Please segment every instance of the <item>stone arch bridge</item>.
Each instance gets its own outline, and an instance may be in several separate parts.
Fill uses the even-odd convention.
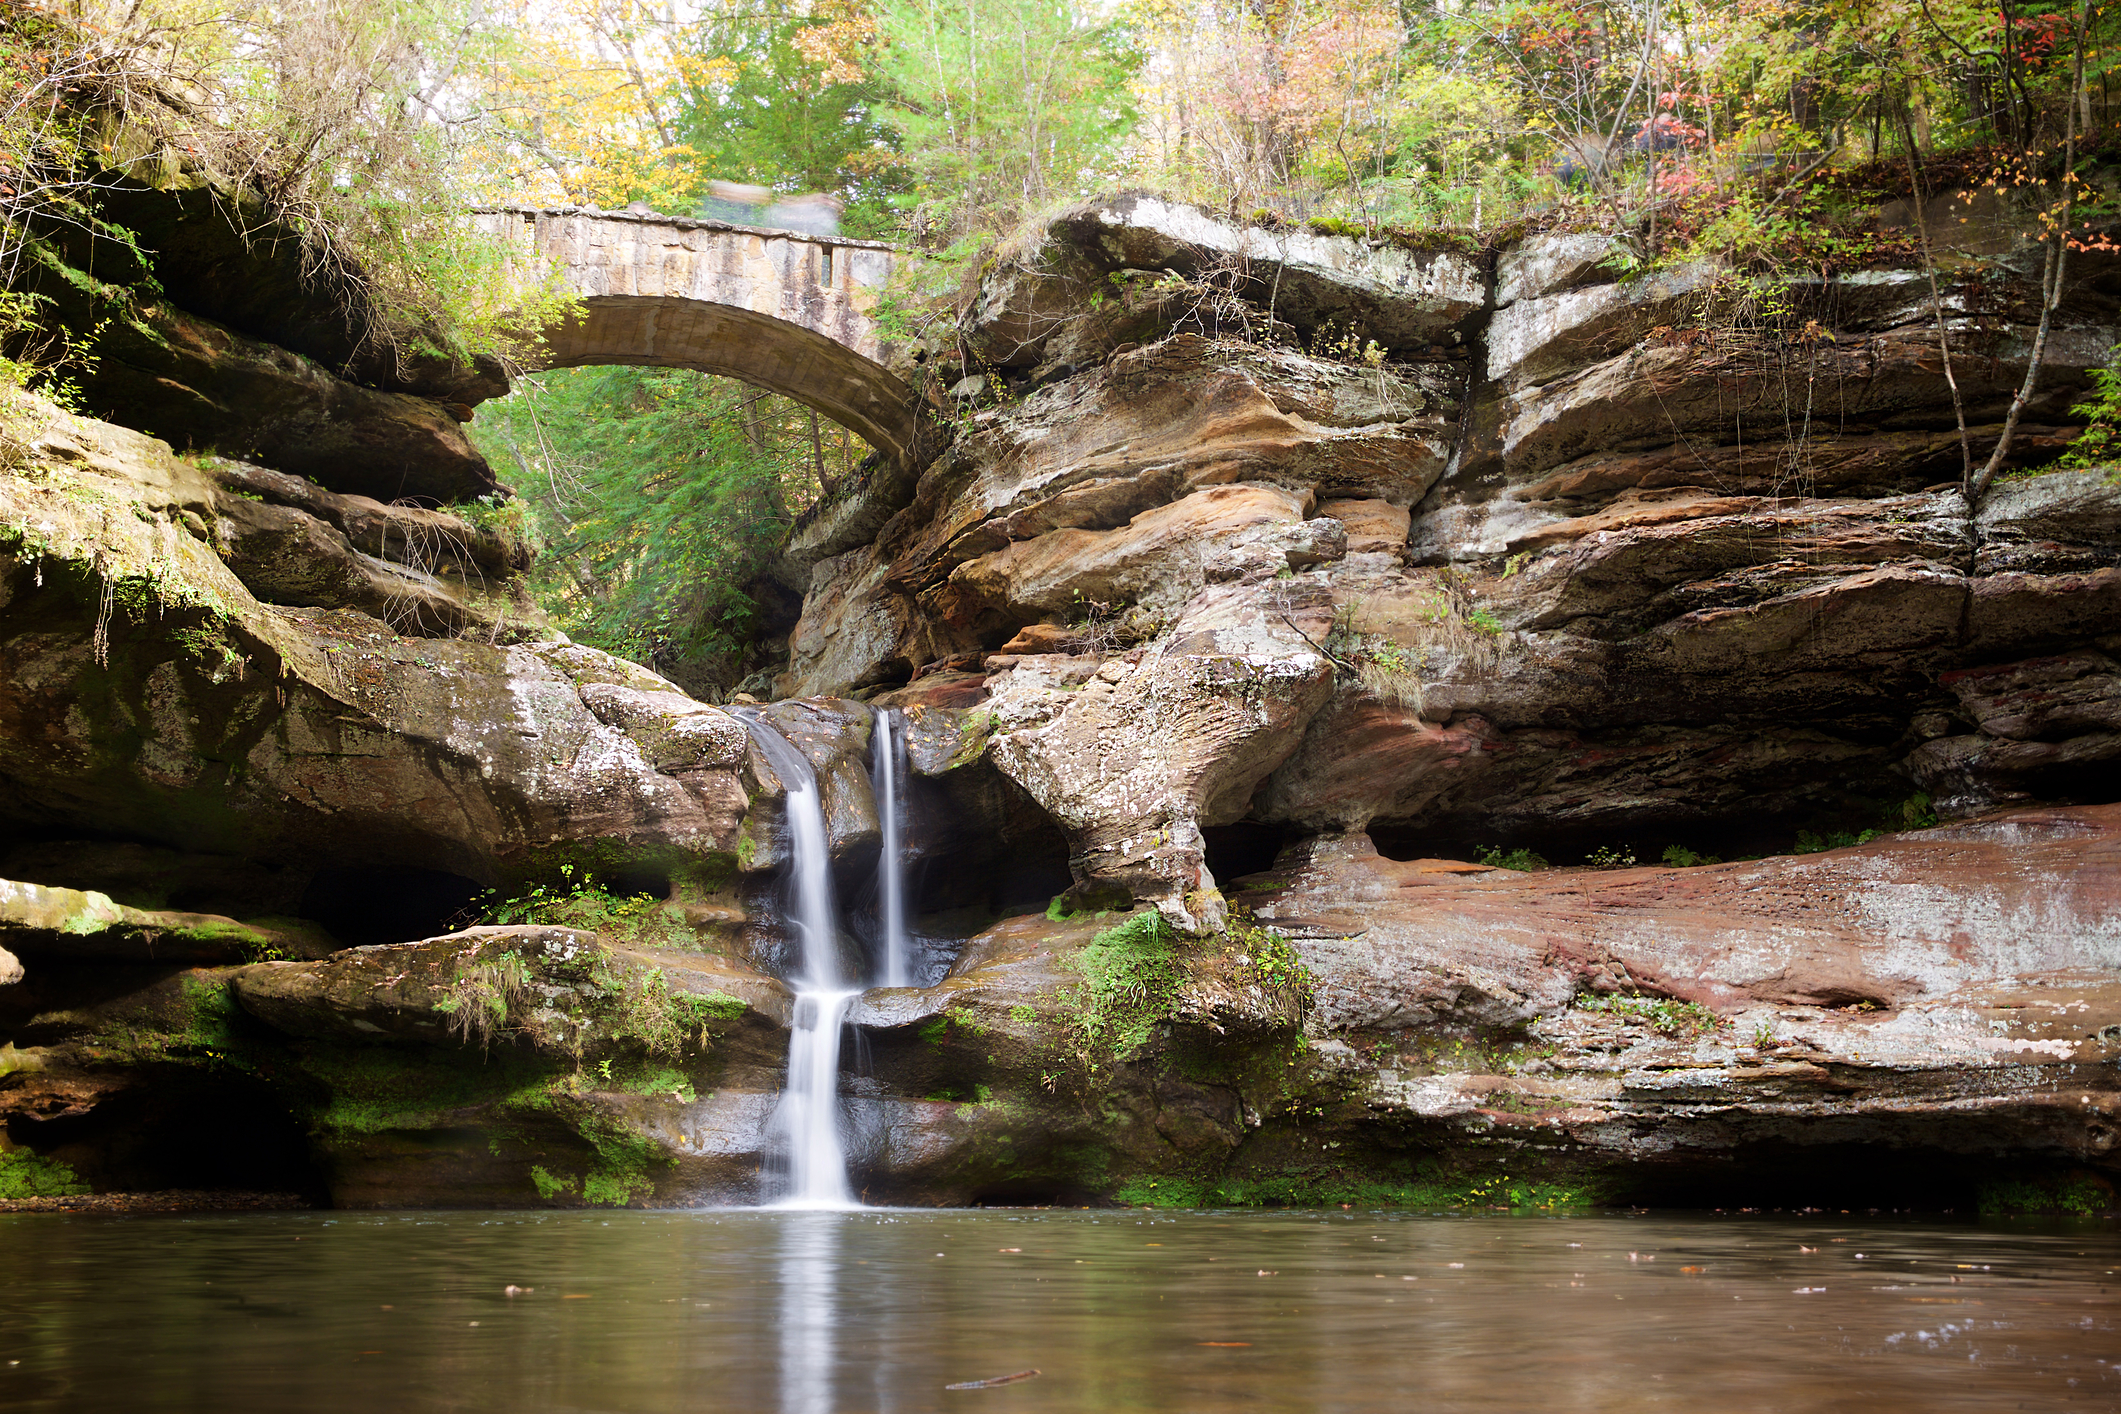
[[[799,401],[848,428],[905,467],[924,460],[924,413],[914,389],[884,365],[884,346],[873,312],[899,254],[881,243],[630,212],[565,209],[496,208],[478,213],[481,226],[507,241],[518,257],[557,271],[563,289],[579,297],[577,313],[544,331],[547,349],[539,367],[623,364],[689,368],[739,379]]]

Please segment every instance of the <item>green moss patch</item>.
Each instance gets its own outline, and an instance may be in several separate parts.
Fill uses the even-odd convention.
[[[1095,1050],[1121,1057],[1137,1050],[1150,1039],[1157,1019],[1169,1014],[1181,982],[1182,970],[1171,927],[1156,910],[1148,909],[1134,913],[1118,925],[1095,935],[1076,960],[1084,980],[1077,1024],[1086,1043]]]
[[[1985,1216],[2039,1215],[2066,1216],[2092,1216],[2116,1212],[2119,1207],[2111,1181],[2080,1169],[1999,1175],[1987,1178],[1979,1185],[1979,1210]]]
[[[1175,1175],[1144,1175],[1127,1180],[1112,1194],[1118,1202],[1132,1206],[1175,1208],[1254,1207],[1324,1208],[1345,1205],[1364,1208],[1391,1207],[1434,1211],[1503,1209],[1527,1213],[1562,1212],[1598,1206],[1607,1201],[1607,1185],[1593,1177],[1574,1181],[1543,1180],[1499,1171],[1483,1174],[1447,1174],[1438,1169],[1413,1175],[1402,1181],[1323,1171],[1198,1178]]]
[[[73,1169],[63,1162],[39,1156],[26,1149],[0,1150],[0,1200],[87,1195],[91,1190],[87,1185],[80,1183]]]

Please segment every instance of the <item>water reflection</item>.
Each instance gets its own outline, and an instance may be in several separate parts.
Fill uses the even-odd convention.
[[[842,1219],[829,1212],[789,1212],[780,1224],[779,1283],[780,1410],[785,1414],[829,1414],[834,1409],[833,1374],[837,1358],[836,1335],[839,1325],[837,1290]]]
[[[911,1212],[869,1209],[849,1212],[328,1213],[121,1219],[0,1214],[0,1408],[14,1414],[187,1411],[330,1414],[560,1411],[921,1414],[936,1408],[1222,1414],[1240,1408],[1355,1414],[1445,1411],[1736,1414],[2121,1406],[2116,1235],[2112,1224],[1942,1224],[1686,1217],[1459,1218],[1390,1213]],[[973,1394],[944,1389],[1032,1369],[1039,1376]]]

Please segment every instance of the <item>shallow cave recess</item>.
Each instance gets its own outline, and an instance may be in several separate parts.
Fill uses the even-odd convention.
[[[1205,865],[1219,886],[1226,886],[1234,880],[1273,869],[1284,847],[1302,837],[1299,832],[1284,826],[1243,820],[1232,825],[1202,827]]]
[[[42,1118],[19,1113],[7,1118],[6,1133],[9,1144],[67,1165],[79,1181],[99,1194],[199,1190],[299,1196],[320,1206],[328,1204],[328,1184],[313,1162],[308,1135],[280,1096],[261,1080],[219,1069],[209,1073],[179,1067],[136,1069],[126,1089],[101,1099],[85,1112]]]
[[[1926,1144],[1899,1146],[1861,1142],[1819,1145],[1781,1143],[1746,1145],[1721,1153],[1641,1166],[1615,1176],[1607,1199],[1616,1206],[1682,1210],[1944,1214],[1971,1219],[1979,1214],[1985,1191],[1998,1182],[2023,1181],[2025,1173],[1987,1158]],[[2036,1180],[2068,1176],[2040,1172]]]
[[[1675,849],[1690,857],[1679,862],[1732,861],[1792,853],[1800,831],[1810,830],[1824,837],[1841,830],[1853,836],[1880,823],[1876,812],[1859,808],[1844,815],[1764,814],[1740,818],[1677,820],[1652,824],[1624,824],[1610,827],[1563,825],[1543,829],[1469,830],[1454,821],[1438,826],[1374,821],[1366,831],[1380,856],[1399,862],[1430,859],[1482,862],[1484,858],[1504,862],[1524,851],[1553,868],[1625,864],[1656,866],[1666,862],[1666,853]]]
[[[299,914],[321,926],[343,945],[358,946],[404,942],[439,936],[463,927],[486,890],[476,881],[448,871],[398,866],[334,866],[318,870],[300,898]]]

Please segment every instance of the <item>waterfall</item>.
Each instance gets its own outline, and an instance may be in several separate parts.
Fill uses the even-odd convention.
[[[794,898],[793,923],[798,936],[798,961],[790,981],[795,990],[787,1083],[770,1125],[772,1136],[787,1158],[787,1180],[780,1206],[811,1208],[852,1207],[839,1111],[839,1056],[844,1015],[856,993],[842,974],[828,839],[818,783],[808,760],[770,725],[746,714],[745,722],[785,791]]]
[[[902,720],[896,710],[886,709],[877,712],[872,750],[872,786],[883,839],[878,867],[881,962],[879,986],[896,988],[912,985],[910,940],[905,899],[905,865],[902,836],[905,807],[901,794],[906,747]]]

